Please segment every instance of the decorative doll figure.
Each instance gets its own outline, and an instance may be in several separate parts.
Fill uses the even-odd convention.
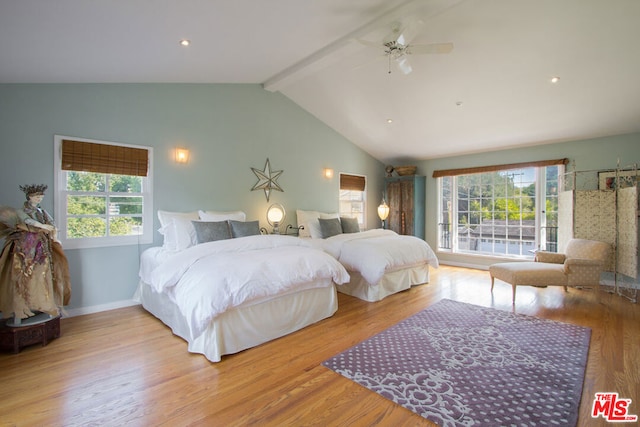
[[[3,223],[0,229],[0,237],[5,237],[5,244],[0,257],[0,309],[3,318],[14,316],[13,326],[19,326],[22,320],[33,316],[38,312],[46,313],[52,316],[59,316],[61,306],[68,304],[70,296],[70,278],[67,259],[57,238],[57,232],[53,219],[40,205],[47,185],[26,185],[20,187],[27,199],[22,209],[1,208],[0,217]]]

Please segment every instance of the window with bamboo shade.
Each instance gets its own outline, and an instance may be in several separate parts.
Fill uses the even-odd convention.
[[[152,243],[153,237],[152,169],[152,148],[78,138],[55,136],[55,157],[56,191],[54,200],[56,219],[59,229],[59,237],[64,246],[69,249],[147,243]]]
[[[357,218],[361,229],[366,228],[366,177],[362,175],[340,173],[339,210],[339,216],[346,217]]]

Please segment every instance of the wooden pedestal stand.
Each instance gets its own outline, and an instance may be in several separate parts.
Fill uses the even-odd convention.
[[[39,344],[46,346],[48,342],[60,336],[60,316],[52,318],[46,318],[48,319],[35,323],[30,323],[27,318],[21,326],[8,326],[6,323],[12,319],[0,320],[0,350],[5,351],[10,351],[14,353],[19,353],[21,349],[27,346],[35,344]]]

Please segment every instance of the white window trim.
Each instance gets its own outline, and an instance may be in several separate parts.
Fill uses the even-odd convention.
[[[129,245],[148,244],[153,242],[154,231],[153,204],[153,147],[129,144],[59,135],[54,135],[54,217],[59,228],[58,237],[64,249],[78,249]],[[143,234],[132,236],[114,236],[66,239],[66,227],[61,225],[66,224],[66,184],[65,177],[66,171],[62,170],[61,148],[63,139],[69,139],[83,142],[121,146],[146,149],[149,153],[148,175],[143,186]]]

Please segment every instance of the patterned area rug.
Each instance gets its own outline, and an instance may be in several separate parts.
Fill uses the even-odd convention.
[[[398,404],[441,426],[576,426],[591,331],[583,327],[447,300],[443,300],[373,337],[326,361],[323,365]]]

